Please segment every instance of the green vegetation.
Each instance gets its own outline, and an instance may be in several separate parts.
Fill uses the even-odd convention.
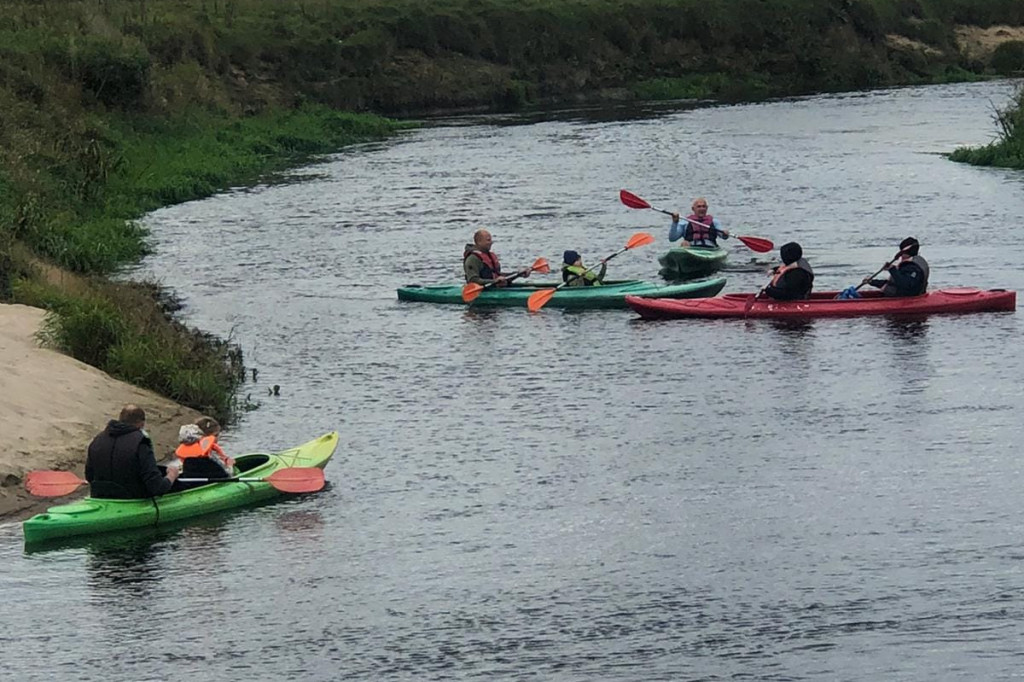
[[[1021,70],[1022,46],[1003,46],[986,59],[961,55],[954,35],[955,24],[1024,24],[1024,4],[1018,0],[632,0],[625,5],[606,0],[215,0],[7,0],[0,16],[0,298],[41,303],[54,312],[47,336],[71,353],[110,372],[222,416],[240,365],[229,347],[207,340],[208,353],[197,352],[195,334],[170,321],[151,289],[100,280],[146,254],[146,233],[133,221],[157,206],[196,198],[352,142],[385,136],[397,128],[395,121],[340,111],[406,114],[436,109],[508,109],[591,98],[741,98],[972,78]],[[52,266],[88,277],[73,288],[53,274]]]
[[[995,119],[999,129],[999,138],[991,144],[978,148],[958,148],[950,156],[951,160],[969,163],[974,165],[993,166],[1018,169],[1024,169],[1024,88],[1019,88],[1010,104],[996,111]]]

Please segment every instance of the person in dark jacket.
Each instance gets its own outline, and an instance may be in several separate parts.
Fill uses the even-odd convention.
[[[915,238],[909,237],[900,242],[900,249],[899,262],[894,265],[888,263],[882,268],[888,272],[888,279],[877,279],[865,278],[862,283],[881,289],[883,296],[892,297],[917,296],[926,293],[929,275],[929,267],[927,261],[919,255],[920,244]]]
[[[157,467],[151,438],[144,431],[146,416],[144,410],[135,405],[129,404],[124,406],[117,420],[111,420],[104,431],[95,437],[89,446],[84,476],[91,483],[91,495],[98,498],[131,499],[160,496],[169,491],[178,475],[178,468],[168,467],[166,475]]]
[[[803,258],[802,248],[797,242],[790,242],[780,247],[780,253],[783,263],[783,267],[776,267],[773,272],[773,278],[764,291],[765,296],[777,300],[801,300],[809,297],[813,286],[814,273],[807,260]]]

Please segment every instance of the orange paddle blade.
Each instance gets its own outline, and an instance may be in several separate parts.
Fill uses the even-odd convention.
[[[542,307],[548,303],[557,290],[553,288],[551,289],[544,289],[531,294],[527,302],[527,307],[530,312],[538,312]]]
[[[467,303],[469,303],[476,299],[484,289],[484,286],[478,283],[471,282],[466,284],[463,288],[461,294],[462,300]]]
[[[651,234],[639,232],[633,235],[627,243],[625,248],[628,250],[652,243],[656,240]]]
[[[36,470],[26,474],[25,481],[26,490],[33,495],[43,497],[57,497],[72,493],[79,487],[87,482],[71,472],[61,471]]]
[[[738,238],[742,243],[755,252],[766,253],[774,249],[774,245],[772,241],[764,238],[747,236],[739,236]]]
[[[550,268],[549,264],[547,260],[543,258],[538,258],[533,264],[530,269],[533,271],[538,272],[542,274],[546,274],[550,273]]]
[[[651,205],[643,199],[636,195],[624,189],[620,191],[620,199],[622,203],[631,208],[640,209],[646,209],[651,208]]]
[[[321,490],[325,484],[324,470],[314,467],[293,467],[279,470],[264,479],[279,491],[290,493],[309,493]]]

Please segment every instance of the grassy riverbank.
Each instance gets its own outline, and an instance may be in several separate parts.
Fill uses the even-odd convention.
[[[997,109],[994,116],[999,132],[999,139],[988,145],[977,148],[959,148],[950,155],[951,160],[984,166],[994,166],[1024,170],[1024,87],[1020,87],[1011,102],[1004,107]]]
[[[346,114],[311,105],[300,109],[271,111],[245,119],[202,110],[175,117],[128,116],[117,112],[88,118],[88,131],[67,135],[46,146],[37,140],[32,154],[8,161],[0,201],[9,297],[18,302],[44,307],[55,313],[48,319],[46,338],[58,348],[121,379],[149,388],[198,410],[227,418],[232,411],[234,390],[244,373],[239,348],[173,321],[176,303],[155,285],[114,282],[105,277],[145,255],[146,233],[133,221],[154,208],[202,197],[348,144],[381,137],[395,131],[396,123],[375,116]],[[216,247],[216,234],[210,237],[211,249]]]
[[[115,284],[108,277],[146,254],[146,235],[133,221],[158,206],[201,197],[343,145],[390,134],[398,124],[376,116],[337,113],[341,111],[405,114],[440,109],[512,109],[539,104],[630,98],[742,98],[972,78],[1019,69],[1014,50],[963,49],[962,26],[1024,25],[1024,4],[1018,0],[636,0],[627,6],[603,0],[152,0],[9,0],[0,14],[0,298],[44,305],[54,312],[49,337],[78,358],[199,409],[225,416],[242,371],[238,350],[167,320],[173,308],[150,287]]]

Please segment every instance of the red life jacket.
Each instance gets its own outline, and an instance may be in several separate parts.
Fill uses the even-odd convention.
[[[500,263],[496,254],[492,252],[485,252],[478,250],[473,250],[465,254],[464,260],[471,255],[476,255],[481,261],[483,265],[480,271],[480,277],[483,279],[494,279],[501,275]]]
[[[695,213],[687,217],[692,233],[692,237],[689,241],[692,245],[699,246],[705,245],[710,246],[715,245],[715,241],[712,236],[712,228],[713,216],[706,214],[702,220]]]

